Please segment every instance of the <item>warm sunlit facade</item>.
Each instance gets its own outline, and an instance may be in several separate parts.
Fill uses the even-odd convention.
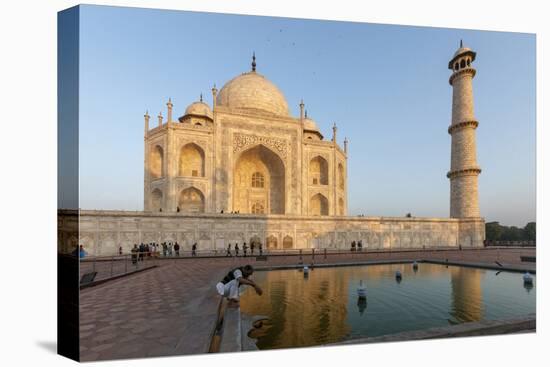
[[[316,124],[307,114],[303,102],[299,102],[300,112],[298,117],[291,116],[286,98],[274,84],[256,71],[255,59],[250,70],[232,79],[219,90],[212,88],[212,107],[201,98],[187,107],[181,117],[173,119],[173,102],[168,100],[166,119],[159,113],[157,126],[151,128],[149,114],[145,113],[144,148],[144,210],[139,212],[82,210],[77,213],[63,213],[60,217],[59,247],[63,251],[69,251],[80,242],[91,254],[102,255],[117,253],[119,247],[128,252],[135,243],[178,242],[185,252],[196,242],[200,250],[223,251],[228,244],[261,242],[267,250],[303,249],[349,249],[351,241],[361,241],[365,249],[433,248],[438,247],[482,247],[485,236],[485,224],[479,213],[477,179],[481,171],[476,162],[475,130],[479,123],[474,119],[472,81],[475,71],[471,65],[476,56],[472,50],[461,46],[448,63],[452,73],[449,81],[453,88],[452,120],[448,131],[451,135],[450,218],[386,217],[364,217],[348,216],[347,139],[341,148],[337,142],[337,128],[334,124],[331,139],[326,140]]]
[[[254,60],[252,70],[230,80],[219,90],[212,88],[212,107],[201,99],[187,107],[183,115],[176,120],[172,118],[173,104],[169,101],[166,121],[159,113],[157,126],[150,128],[149,115],[145,114],[145,167],[144,210],[154,212],[207,213],[233,212],[259,214],[342,216],[347,214],[347,142],[342,149],[336,141],[337,129],[334,125],[331,140],[325,140],[315,121],[308,117],[304,104],[300,101],[300,117],[291,116],[285,96],[272,82],[257,72]]]

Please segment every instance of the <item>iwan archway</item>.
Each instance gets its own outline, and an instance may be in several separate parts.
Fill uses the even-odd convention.
[[[243,152],[236,160],[233,179],[233,209],[241,213],[268,214],[285,214],[285,169],[284,164],[280,157],[268,148],[262,145],[258,145]]]

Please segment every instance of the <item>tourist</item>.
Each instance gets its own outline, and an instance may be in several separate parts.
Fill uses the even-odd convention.
[[[235,243],[235,256],[239,256],[239,248],[238,243]]]
[[[253,241],[250,246],[251,254],[252,256],[254,253],[255,244]]]
[[[195,257],[196,255],[197,245],[196,241],[192,246],[192,256]]]
[[[163,257],[166,257],[167,256],[167,252],[168,248],[166,242],[164,242],[162,243],[163,253]]]
[[[83,245],[80,245],[75,248],[71,254],[73,255],[71,256],[76,256],[80,258],[84,258],[87,254],[87,252],[83,249]]]
[[[168,255],[171,257],[173,254],[173,246],[171,242],[168,245]]]
[[[216,285],[217,292],[222,296],[228,299],[228,307],[239,307],[239,288],[242,284],[252,286],[258,295],[262,295],[263,291],[255,282],[248,278],[253,274],[253,268],[250,264],[233,269]]]
[[[351,246],[351,250],[352,252],[356,251],[356,242],[354,241],[352,241]]]
[[[259,255],[262,256],[263,249],[262,247],[262,243],[259,243],[258,245],[259,251]]]
[[[119,255],[122,255],[123,253],[123,251],[122,246],[119,246]]]
[[[132,264],[136,265],[138,258],[138,254],[137,254],[139,250],[137,244],[134,244],[134,246],[131,250],[132,256],[131,254]]]
[[[362,251],[362,240],[358,241],[357,245],[358,251]]]
[[[80,245],[79,248],[79,258],[84,258],[87,254],[88,253],[84,250],[83,245]]]
[[[174,247],[175,254],[178,258],[180,256],[179,249],[180,251],[180,247],[178,243],[177,242],[176,240]]]
[[[226,257],[228,256],[232,256],[231,251],[231,244],[229,243],[227,247]]]
[[[138,259],[139,261],[143,261],[143,254],[145,250],[144,247],[145,247],[143,243],[142,242],[139,246],[139,254]]]
[[[243,244],[243,252],[245,258],[247,255],[247,246],[245,241]]]

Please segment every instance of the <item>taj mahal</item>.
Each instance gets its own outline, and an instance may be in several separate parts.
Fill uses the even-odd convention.
[[[337,143],[335,125],[332,140],[325,140],[314,120],[308,117],[301,102],[299,118],[290,115],[287,102],[282,92],[265,77],[256,71],[256,61],[254,55],[251,70],[232,79],[218,92],[216,88],[212,89],[213,104],[212,108],[201,99],[189,105],[182,116],[175,122],[172,117],[172,102],[167,102],[167,120],[164,124],[162,115],[158,115],[158,125],[150,130],[148,113],[145,117],[145,164],[144,207],[146,211],[158,212],[207,213],[235,212],[245,214],[264,214],[326,216],[342,216],[346,214],[346,141],[343,150]]]
[[[472,81],[476,73],[473,63],[477,54],[461,44],[447,65],[451,72],[449,82],[453,91],[451,120],[446,131],[451,135],[450,169],[446,174],[450,181],[450,214],[449,218],[348,216],[348,142],[345,138],[340,146],[335,123],[330,137],[325,137],[314,120],[308,116],[303,100],[299,102],[300,116],[292,116],[284,93],[265,76],[258,72],[254,54],[250,70],[230,79],[220,90],[212,87],[211,106],[201,95],[198,101],[192,103],[175,119],[173,101],[167,100],[165,117],[160,112],[154,125],[147,112],[144,117],[144,211],[89,210],[69,211],[60,209],[58,238],[60,251],[69,251],[80,243],[93,255],[112,255],[122,246],[126,253],[137,242],[179,242],[184,251],[197,242],[200,250],[223,250],[229,243],[260,242],[269,250],[326,248],[333,249],[348,249],[351,241],[361,241],[366,249],[390,249],[446,247],[482,247],[485,235],[484,220],[480,215],[478,200],[478,175],[482,172],[477,163],[475,133],[478,123],[475,117]]]

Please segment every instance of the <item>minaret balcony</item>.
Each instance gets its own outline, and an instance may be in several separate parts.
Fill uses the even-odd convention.
[[[447,173],[447,178],[452,179],[457,177],[468,176],[475,176],[479,175],[482,171],[480,167],[470,167],[462,169],[458,170],[450,171]]]
[[[479,125],[478,121],[474,120],[470,120],[468,121],[464,121],[450,125],[448,129],[448,133],[451,134],[456,131],[466,128],[471,128],[476,129]]]
[[[469,74],[473,77],[472,78],[476,75],[476,69],[470,66],[469,67],[465,67],[453,73],[449,78],[449,84],[452,85],[453,80],[460,75]]]

